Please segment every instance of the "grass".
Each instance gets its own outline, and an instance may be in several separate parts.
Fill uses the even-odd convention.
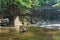
[[[36,27],[29,27],[27,32],[23,33],[21,33],[21,28],[19,33],[14,32],[16,31],[14,30],[10,30],[10,32],[8,33],[0,33],[0,40],[60,40],[60,30],[51,30],[42,28]]]

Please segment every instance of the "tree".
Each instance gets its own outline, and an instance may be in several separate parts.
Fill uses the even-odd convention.
[[[10,16],[12,15],[13,16],[15,13],[18,14],[19,13],[19,14],[22,13],[22,14],[28,13],[30,8],[32,8],[34,6],[38,5],[39,4],[33,3],[33,5],[32,4],[33,1],[32,0],[0,0],[0,12],[3,11],[7,10],[8,13],[9,13]],[[15,22],[14,25],[17,25],[19,23],[19,16],[14,16],[14,21]],[[10,19],[12,19],[11,17]],[[20,12],[17,12],[20,11]],[[35,1],[35,0],[34,0]],[[36,1],[37,1],[37,0]],[[18,10],[18,11],[17,10]],[[6,14],[6,13],[5,13]],[[13,21],[12,22],[13,22]]]

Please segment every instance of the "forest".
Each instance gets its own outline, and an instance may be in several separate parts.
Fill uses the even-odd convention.
[[[58,22],[60,20],[59,18],[60,18],[60,0],[0,0],[0,18],[9,18],[10,19],[12,18],[13,21],[13,18],[11,17],[16,16],[16,17],[21,15],[22,17],[20,17],[21,18],[21,20],[23,19],[24,20],[25,17],[23,15],[26,15],[26,16],[31,15],[31,16],[29,16],[30,17],[33,16],[33,19],[35,18],[35,16],[38,16],[40,19],[44,19],[44,20],[57,20],[58,19]],[[31,19],[31,18],[28,18],[28,19]],[[21,15],[22,13],[23,15]],[[27,15],[27,14],[29,14]],[[34,16],[33,15],[34,15]],[[40,17],[39,16],[40,16]],[[39,20],[39,19],[38,20]]]

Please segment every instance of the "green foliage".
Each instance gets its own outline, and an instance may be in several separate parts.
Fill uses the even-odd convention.
[[[29,9],[35,7],[33,8],[37,8],[39,5],[39,0],[0,0],[0,11],[5,10],[8,6],[9,5],[13,5],[11,4],[16,5],[18,6],[16,7],[19,7],[21,12],[24,13],[29,13]]]
[[[49,0],[39,0],[39,4],[40,8],[41,6],[49,4]]]
[[[7,8],[7,4],[10,5],[14,4],[12,5],[19,5],[17,6],[23,9],[36,8],[43,6],[48,5],[51,3],[49,2],[54,0],[0,0],[0,11],[3,10],[5,10]],[[57,3],[51,6],[54,6],[52,7],[59,6],[60,6],[60,0],[55,0],[53,1]]]
[[[8,5],[11,5],[11,4],[18,5],[19,7],[22,7],[22,8],[32,8],[31,4],[32,5],[32,0],[8,0],[8,2],[7,2],[7,0],[0,0],[0,8],[6,8],[7,7],[7,3],[8,3]],[[37,4],[35,3],[37,5]],[[9,2],[9,3],[8,2]]]
[[[32,0],[12,0],[12,4],[17,5],[24,8],[24,7],[29,8],[31,8]]]
[[[60,7],[60,3],[56,3],[58,4],[55,4],[51,7]]]
[[[58,2],[60,2],[60,0],[55,0]]]
[[[6,9],[7,4],[7,0],[0,0],[0,11]]]
[[[41,0],[41,3],[44,4],[48,4],[49,2],[49,0]]]
[[[34,7],[38,7],[39,5],[39,0],[33,0],[32,5]]]
[[[52,6],[53,7],[60,7],[60,0],[56,0],[57,3]]]
[[[17,0],[17,3],[21,4],[19,5],[27,8],[31,8],[32,1],[30,0]]]
[[[49,0],[34,0],[32,6],[33,4],[33,7],[34,9],[39,8],[43,6],[44,6],[48,5],[47,6],[51,3],[50,2]]]

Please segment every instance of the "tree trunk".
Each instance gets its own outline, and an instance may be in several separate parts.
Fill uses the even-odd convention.
[[[9,24],[12,28],[14,25],[14,16],[10,16],[9,19]]]
[[[15,27],[17,31],[19,31],[20,23],[19,16],[15,16],[14,19],[14,27]]]

